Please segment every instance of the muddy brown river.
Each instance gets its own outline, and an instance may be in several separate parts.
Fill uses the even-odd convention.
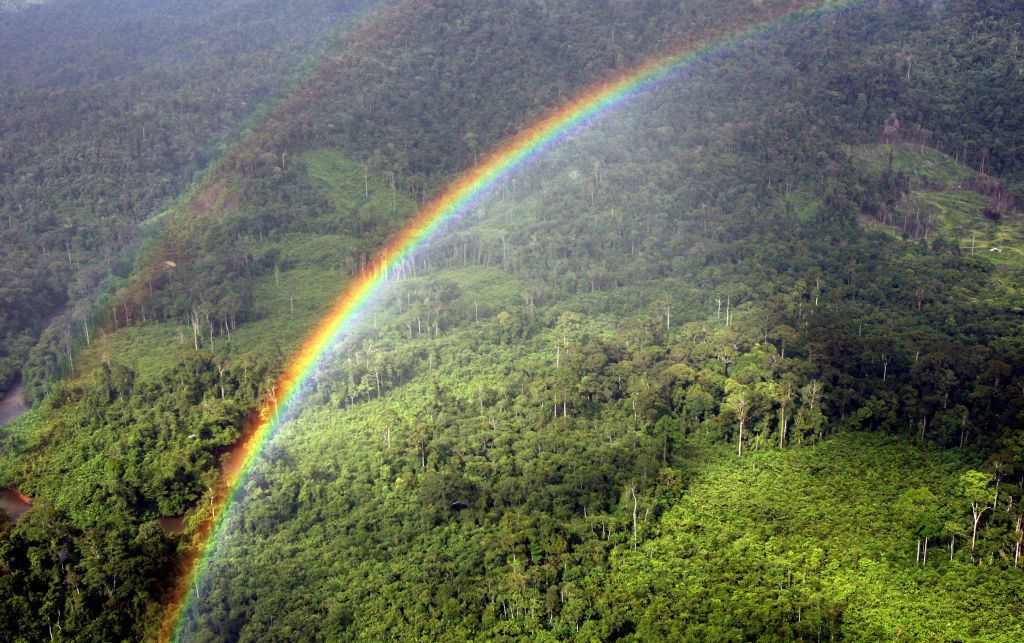
[[[29,408],[24,396],[24,387],[20,381],[15,382],[15,386],[5,393],[0,401],[0,424],[4,424],[9,422],[26,412]]]
[[[32,499],[12,489],[4,488],[0,490],[0,510],[9,517],[12,521],[17,521],[32,505]]]

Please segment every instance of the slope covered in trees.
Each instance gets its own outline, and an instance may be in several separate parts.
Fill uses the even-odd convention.
[[[0,15],[0,183],[0,390],[6,390],[20,373],[28,380],[30,397],[40,398],[39,386],[60,374],[57,361],[88,326],[103,321],[108,309],[104,300],[131,270],[134,251],[152,220],[223,151],[223,147],[260,105],[290,77],[309,54],[367,3],[312,1],[276,5],[242,0],[227,3],[91,1],[72,0]]]
[[[894,638],[1019,639],[1023,389],[1019,263],[970,250],[968,229],[1018,250],[1017,114],[1002,108],[1022,99],[1016,39],[1023,17],[1014,2],[877,3],[784,28],[701,63],[580,133],[498,187],[416,258],[416,276],[396,283],[307,384],[302,412],[288,422],[248,482],[190,616],[188,634],[195,640],[441,638]],[[162,585],[188,541],[162,532],[154,518],[188,509],[194,526],[207,510],[217,457],[273,386],[273,375],[332,298],[424,197],[559,97],[678,38],[751,19],[749,3],[651,3],[417,3],[366,27],[327,61],[254,135],[235,148],[194,199],[170,216],[165,241],[139,263],[117,299],[125,313],[77,355],[78,373],[53,387],[44,407],[0,434],[9,450],[0,480],[36,497],[36,507],[0,536],[4,630],[38,639],[55,623],[67,637],[142,636],[158,619]],[[978,80],[1004,69],[998,90],[982,79],[961,85],[949,69]],[[484,60],[513,61],[498,71]]]

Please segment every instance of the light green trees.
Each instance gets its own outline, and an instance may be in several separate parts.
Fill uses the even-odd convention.
[[[775,396],[779,411],[779,447],[784,449],[786,442],[788,424],[791,420],[787,413],[793,402],[796,396],[798,388],[795,379],[787,375],[779,381],[775,391]]]
[[[907,526],[917,537],[916,562],[923,566],[927,564],[928,542],[931,537],[939,535],[943,527],[940,500],[926,487],[919,487],[910,489],[904,493],[900,499],[899,506],[902,519]]]
[[[723,408],[734,416],[738,424],[737,449],[738,457],[743,455],[744,431],[755,409],[757,401],[757,395],[754,387],[740,383],[735,380],[729,379],[726,383],[726,390],[727,396]]]
[[[819,438],[824,429],[826,420],[820,407],[824,391],[824,387],[821,382],[814,380],[800,388],[801,407],[797,414],[795,428],[800,438],[813,435]]]
[[[972,555],[976,548],[978,528],[981,519],[985,511],[991,508],[988,503],[992,495],[989,486],[991,475],[974,470],[968,470],[959,477],[959,489],[962,495],[970,505],[973,521],[971,547]]]

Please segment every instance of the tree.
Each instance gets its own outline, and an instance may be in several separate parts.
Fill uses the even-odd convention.
[[[776,391],[776,399],[779,405],[779,444],[780,448],[784,448],[786,441],[788,423],[790,419],[786,414],[797,393],[797,387],[796,383],[792,377],[787,374],[779,381]]]
[[[992,496],[989,486],[991,475],[975,470],[969,470],[960,475],[959,482],[959,487],[961,494],[970,505],[973,523],[971,547],[972,555],[976,548],[978,528],[981,518],[985,511],[990,509],[989,500]]]
[[[745,426],[750,418],[755,402],[755,390],[750,386],[739,383],[729,378],[726,383],[727,398],[723,407],[733,414],[738,424],[737,451],[738,456],[742,456]]]
[[[794,425],[798,438],[802,439],[812,435],[816,437],[820,437],[825,425],[826,419],[821,409],[821,402],[824,390],[821,382],[814,380],[800,388],[801,406],[797,413],[796,420]]]
[[[941,532],[943,525],[938,498],[926,487],[918,487],[906,491],[900,499],[899,505],[904,522],[917,537],[917,551],[916,562],[923,566],[927,564],[928,541],[930,537],[937,535]]]

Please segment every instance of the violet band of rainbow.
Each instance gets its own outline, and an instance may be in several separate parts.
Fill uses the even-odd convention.
[[[392,239],[377,256],[372,269],[353,281],[331,307],[291,361],[276,387],[280,399],[266,401],[260,410],[258,424],[245,442],[243,463],[236,470],[227,472],[220,486],[227,490],[188,567],[179,581],[178,595],[169,607],[171,629],[161,629],[160,639],[182,640],[195,595],[194,588],[204,576],[231,509],[265,446],[299,398],[303,385],[332,347],[352,329],[358,316],[387,284],[394,270],[414,257],[438,232],[443,226],[503,178],[572,133],[665,79],[711,55],[788,25],[863,4],[868,0],[841,0],[828,2],[812,2],[720,37],[660,56],[587,90],[568,103],[545,116],[511,138],[477,165],[464,173],[442,193],[415,215],[402,232]]]

